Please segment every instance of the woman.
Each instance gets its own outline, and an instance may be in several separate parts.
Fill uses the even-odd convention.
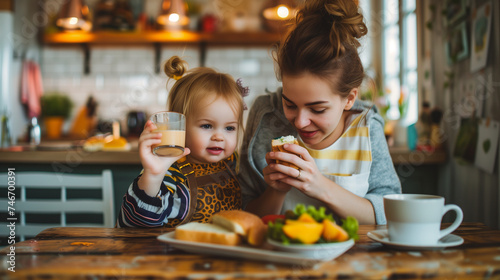
[[[297,16],[297,23],[278,48],[275,58],[278,68],[277,75],[284,85],[277,92],[257,98],[250,111],[242,150],[240,179],[245,209],[259,215],[276,214],[294,208],[297,203],[326,207],[338,219],[353,215],[362,224],[386,224],[382,195],[401,192],[401,186],[393,166],[383,131],[383,120],[376,112],[376,108],[357,100],[359,88],[365,75],[357,50],[360,45],[358,39],[367,34],[367,30],[357,6],[353,0],[308,0]],[[287,144],[283,147],[289,152],[271,152],[271,139],[286,135],[297,135],[300,145]],[[296,165],[299,169],[276,163],[276,159]]]

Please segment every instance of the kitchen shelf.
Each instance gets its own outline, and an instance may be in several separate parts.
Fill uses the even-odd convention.
[[[145,44],[158,43],[162,44],[177,43],[190,43],[197,44],[201,43],[212,44],[227,44],[250,45],[271,45],[277,42],[281,39],[282,34],[278,33],[264,32],[226,32],[204,33],[188,31],[155,31],[133,32],[114,32],[110,31],[84,32],[74,31],[76,32],[69,32],[47,33],[43,35],[43,42],[46,44]]]
[[[155,49],[155,70],[158,74],[160,70],[160,55],[161,45],[166,44],[188,44],[199,45],[200,49],[200,65],[205,66],[206,49],[207,45],[230,46],[266,46],[270,47],[282,38],[283,34],[279,33],[265,32],[220,32],[208,33],[188,31],[155,31],[136,32],[120,32],[106,31],[88,32],[78,31],[50,33],[45,33],[42,39],[43,43],[49,45],[79,45],[83,46],[84,54],[84,73],[90,73],[89,57],[90,53],[90,45],[97,45],[101,44],[110,45],[126,45],[149,44],[153,45]]]

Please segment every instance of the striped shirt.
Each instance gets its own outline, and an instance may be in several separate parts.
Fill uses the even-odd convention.
[[[137,183],[141,175],[136,178],[130,186],[124,196],[117,223],[117,227],[155,227],[162,226],[173,227],[185,219],[188,212],[191,199],[187,177],[181,172],[180,167],[185,164],[181,159],[170,167],[165,175],[158,194],[154,197],[147,195],[144,191],[140,189]],[[197,207],[196,212],[191,220],[194,221],[199,220],[203,222],[215,212],[228,209],[241,209],[241,191],[236,179],[234,176],[221,174],[234,174],[238,156],[234,152],[230,157],[222,161],[211,164],[198,164],[190,163],[195,171],[195,177],[206,174],[215,174],[214,178],[218,178],[226,181],[204,186],[197,186],[199,197],[194,199],[199,199],[207,196],[205,189],[215,190],[220,189],[214,196],[220,197],[222,201],[215,199],[210,200],[212,205],[208,207]],[[198,201],[196,206],[204,206],[205,201]],[[229,171],[226,167],[228,167],[233,171]]]
[[[372,163],[372,157],[368,119],[369,119],[370,110],[365,110],[360,113],[351,115],[347,121],[348,127],[338,140],[328,147],[321,150],[315,150],[306,147],[299,137],[299,144],[307,149],[309,153],[313,158],[318,168],[323,175],[344,188],[361,197],[363,197],[367,194],[369,186],[368,180]],[[293,209],[297,203],[304,203],[307,205],[324,206],[322,203],[305,195],[293,187],[287,195],[283,209]]]

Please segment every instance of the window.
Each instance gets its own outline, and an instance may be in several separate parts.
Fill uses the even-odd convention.
[[[382,60],[382,77],[383,88],[390,93],[389,101],[391,106],[387,114],[387,118],[392,119],[403,119],[407,125],[416,122],[418,115],[418,99],[417,66],[417,30],[416,7],[416,0],[382,0],[383,19],[382,46],[383,59]],[[403,96],[402,103],[400,103],[401,94]]]

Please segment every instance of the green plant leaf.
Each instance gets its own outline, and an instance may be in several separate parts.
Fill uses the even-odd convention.
[[[489,153],[487,152],[489,151],[491,147],[491,143],[490,139],[488,139],[484,141],[483,144],[483,149],[485,153]]]
[[[67,119],[69,116],[73,107],[73,103],[68,96],[61,93],[55,92],[51,92],[53,93],[48,93],[42,96],[41,99],[42,117],[46,117],[59,116]]]

